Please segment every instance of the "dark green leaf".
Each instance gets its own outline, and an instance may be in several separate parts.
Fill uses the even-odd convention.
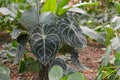
[[[20,73],[24,72],[25,70],[25,61],[20,61],[19,72]]]
[[[54,24],[40,24],[35,27],[33,29],[31,33],[30,40],[30,45],[32,53],[34,54],[41,63],[45,65],[51,61],[55,56],[61,45],[61,42],[58,34]]]
[[[116,78],[116,74],[111,74],[108,79],[109,80],[119,80],[117,79]]]
[[[114,66],[120,67],[120,60],[119,59],[115,59],[114,64],[116,65]]]
[[[29,10],[25,11],[22,15],[21,19],[21,23],[27,30],[31,31],[31,28],[32,30],[34,26],[35,27],[38,22],[38,19],[36,7],[35,9],[34,7]]]
[[[62,67],[62,68],[65,72],[67,69],[67,65],[66,67],[65,61],[59,58],[57,58],[51,62],[49,67],[50,69],[54,66],[57,65],[61,67]]]
[[[24,34],[20,35],[17,39],[18,44],[17,49],[16,55],[15,59],[14,64],[17,64],[20,58],[21,57],[22,57],[25,51],[27,40],[28,42],[28,34]]]
[[[85,47],[87,43],[85,36],[84,36],[83,32],[73,17],[71,15],[67,18],[69,19],[61,19],[63,18],[58,19],[57,23],[58,27],[58,30],[61,36],[65,43],[66,44],[67,44],[72,47],[76,48],[81,47]]]

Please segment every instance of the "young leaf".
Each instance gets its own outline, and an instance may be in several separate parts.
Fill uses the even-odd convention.
[[[74,72],[76,73],[72,73],[71,76],[70,74],[67,80],[86,80],[83,74],[78,72]]]
[[[57,9],[57,0],[46,0],[45,4],[44,5],[41,10],[41,12],[51,12],[55,14],[55,13]]]
[[[49,80],[60,80],[63,76],[63,69],[61,67],[56,65],[57,66],[53,66],[49,73]]]
[[[55,56],[61,45],[61,41],[60,39],[57,31],[54,24],[40,24],[36,26],[35,26],[32,31],[31,34],[30,39],[30,43],[29,41],[31,49],[32,52],[43,65],[45,65],[51,61]]]

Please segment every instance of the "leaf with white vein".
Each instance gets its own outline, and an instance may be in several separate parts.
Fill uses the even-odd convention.
[[[77,23],[71,15],[67,17],[69,18],[67,19],[62,18],[58,19],[57,23],[58,27],[58,30],[65,43],[72,47],[77,48],[85,47],[87,43],[86,39],[83,33],[83,32]]]
[[[36,26],[31,33],[30,40],[30,44],[32,52],[42,64],[46,65],[48,63],[54,58],[59,48],[60,48],[61,42],[56,29],[54,24],[44,25],[45,24],[40,24]]]

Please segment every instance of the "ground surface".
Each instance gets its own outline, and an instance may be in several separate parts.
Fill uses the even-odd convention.
[[[86,71],[82,72],[86,76],[87,80],[94,80],[96,76],[96,74],[100,65],[102,56],[103,56],[104,52],[105,51],[101,49],[104,47],[99,44],[95,42],[89,42],[86,48],[85,48],[81,50],[80,48],[79,52],[80,50],[80,56],[79,54],[80,58],[79,59],[84,63],[86,67],[90,69],[90,71]],[[11,75],[10,75],[12,79],[13,80],[35,80],[34,77],[35,79],[36,75],[32,73],[25,73],[19,74],[18,71],[18,67],[20,66],[16,65],[12,65],[13,61],[14,60],[11,60],[6,62],[3,64],[10,68],[11,72]],[[7,40],[8,36],[8,35],[5,36],[4,34],[0,34],[0,50],[4,49],[2,47],[2,45],[6,42],[10,42]]]

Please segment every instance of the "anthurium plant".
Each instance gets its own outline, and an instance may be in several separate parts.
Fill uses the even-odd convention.
[[[78,67],[83,70],[85,69],[85,67],[78,59],[78,53],[77,49],[80,48],[82,48],[86,46],[87,42],[82,30],[81,29],[77,22],[74,18],[73,16],[73,12],[69,12],[68,9],[64,8],[66,9],[62,8],[70,1],[68,0],[59,0],[61,1],[53,0],[46,0],[46,2],[44,3],[38,4],[41,2],[38,0],[36,0],[36,6],[33,6],[29,9],[24,12],[21,17],[20,22],[25,28],[24,30],[22,29],[14,29],[11,34],[11,36],[13,39],[17,39],[18,44],[16,56],[15,61],[16,64],[20,58],[23,54],[25,50],[27,42],[28,43],[29,43],[31,51],[36,58],[37,61],[39,61],[39,65],[41,68],[39,76],[39,80],[49,80],[48,73],[51,67],[55,65],[59,65],[60,66],[66,71],[68,70],[68,68],[64,61],[61,62],[61,59],[55,59],[58,52],[61,53],[70,53],[71,55],[71,59],[73,63],[74,64]],[[70,80],[72,79],[68,79],[66,80]],[[81,80],[83,80],[82,77]],[[55,80],[60,80],[58,79],[57,79]],[[64,67],[65,66],[67,67]],[[73,71],[74,73],[74,70]]]

